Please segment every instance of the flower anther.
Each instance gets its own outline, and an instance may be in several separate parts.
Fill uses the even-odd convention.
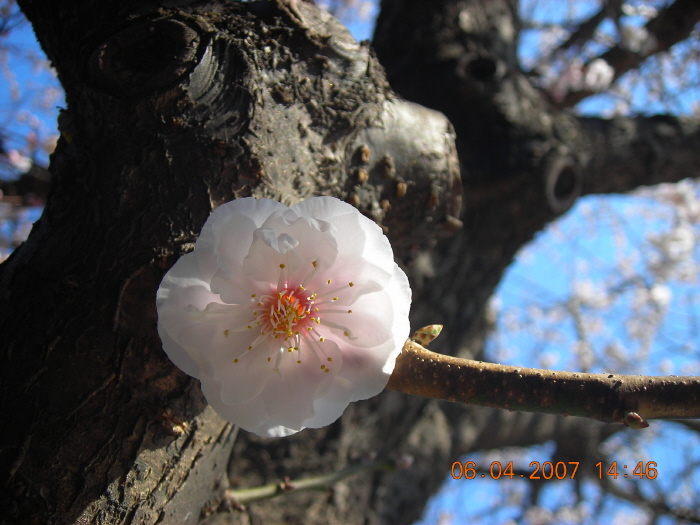
[[[193,251],[180,258],[165,276],[157,293],[158,329],[166,354],[186,373],[200,379],[206,399],[222,417],[262,436],[287,436],[307,427],[316,428],[335,422],[350,402],[374,396],[385,387],[409,331],[408,315],[411,293],[407,278],[394,261],[391,246],[379,227],[351,206],[331,197],[315,197],[290,208],[273,200],[248,198],[228,202],[215,210],[205,224]]]

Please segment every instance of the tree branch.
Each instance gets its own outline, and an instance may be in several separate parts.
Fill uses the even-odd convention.
[[[658,16],[647,23],[645,29],[656,43],[651,52],[641,53],[626,48],[623,41],[592,60],[602,59],[614,69],[613,82],[630,70],[638,68],[650,55],[659,53],[688,38],[696,24],[700,21],[700,4],[694,0],[678,0],[660,12]],[[589,90],[570,91],[557,106],[561,108],[572,107],[582,100],[598,92]]]
[[[645,419],[700,418],[700,377],[661,377],[563,372],[511,366],[461,359],[432,352],[411,341],[407,341],[396,363],[396,367],[387,385],[388,389],[410,394],[475,405],[514,410],[586,417],[605,422],[621,422],[634,428],[646,427]]]
[[[669,116],[604,119],[596,118],[579,118],[583,140],[587,144],[586,151],[590,152],[589,162],[585,166],[583,194],[620,193],[629,191],[643,185],[651,185],[667,182],[676,182],[685,178],[700,176],[700,126],[696,123]]]
[[[600,24],[611,14],[604,3],[600,10],[596,12],[593,16],[581,23],[573,33],[569,37],[566,41],[556,48],[549,56],[549,58],[574,46],[581,47],[592,38]]]

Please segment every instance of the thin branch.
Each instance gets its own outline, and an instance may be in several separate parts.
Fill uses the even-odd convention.
[[[624,500],[647,509],[654,514],[659,515],[668,515],[691,523],[700,524],[700,516],[691,509],[682,507],[674,508],[668,505],[664,499],[656,497],[652,499],[647,495],[642,494],[638,485],[632,485],[632,491],[627,491],[609,479],[603,478],[601,484],[605,491],[620,499]]]
[[[674,422],[679,424],[692,431],[696,432],[700,434],[700,421],[690,420],[680,420],[678,421],[674,421]]]
[[[284,494],[312,490],[328,490],[336,483],[345,478],[361,472],[367,472],[377,470],[393,471],[399,468],[405,468],[412,460],[402,458],[398,462],[394,461],[380,460],[348,467],[340,471],[298,480],[290,480],[286,477],[282,482],[246,489],[235,490],[227,489],[224,494],[224,501],[227,506],[238,510],[244,510],[244,505],[253,502],[272,498]]]
[[[627,49],[623,42],[611,48],[596,58],[605,60],[614,70],[613,80],[616,80],[627,72],[640,66],[649,55],[658,53],[666,50],[689,37],[694,27],[700,20],[700,4],[695,0],[676,0],[673,4],[660,12],[658,16],[647,23],[645,28],[655,40],[655,47],[651,53],[640,53]],[[572,107],[582,100],[597,93],[589,90],[571,91],[557,107],[563,108]]]
[[[408,340],[396,362],[396,366],[386,388],[403,393],[475,405],[513,410],[585,417],[605,422],[621,422],[633,428],[645,428],[647,419],[667,419],[700,418],[700,377],[653,376],[578,373],[526,368],[461,359],[432,352]]]
[[[607,7],[604,3],[602,8],[590,18],[579,25],[577,29],[570,35],[568,39],[557,48],[554,53],[565,51],[574,46],[583,47],[593,36],[598,27],[609,14]]]

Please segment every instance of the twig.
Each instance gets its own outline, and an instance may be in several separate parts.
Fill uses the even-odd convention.
[[[404,346],[386,388],[403,393],[469,404],[514,410],[586,417],[605,422],[621,422],[633,428],[643,428],[649,425],[645,419],[667,419],[700,418],[700,377],[665,377],[628,375],[578,373],[526,368],[461,359],[432,352],[409,340]]]
[[[398,462],[385,460],[359,464],[348,467],[340,471],[299,480],[290,480],[286,478],[281,482],[253,488],[236,490],[226,489],[224,496],[224,500],[228,507],[243,510],[245,504],[265,499],[269,499],[279,495],[308,490],[328,490],[334,484],[347,477],[361,472],[379,470],[393,471],[404,467],[411,463],[410,459],[402,458]]]

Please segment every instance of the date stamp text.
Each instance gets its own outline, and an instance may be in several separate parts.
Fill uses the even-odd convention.
[[[451,474],[454,479],[476,479],[487,478],[496,480],[506,478],[512,479],[521,478],[535,480],[553,480],[574,479],[579,468],[580,462],[547,462],[531,461],[527,471],[514,469],[512,460],[505,465],[499,461],[491,462],[488,469],[481,470],[474,461],[467,461],[463,463],[455,461],[452,465]],[[607,476],[614,479],[620,478],[636,477],[640,479],[654,479],[658,476],[657,463],[653,461],[645,462],[639,461],[636,465],[620,463],[614,461],[608,465],[598,461],[595,466],[599,479]]]

